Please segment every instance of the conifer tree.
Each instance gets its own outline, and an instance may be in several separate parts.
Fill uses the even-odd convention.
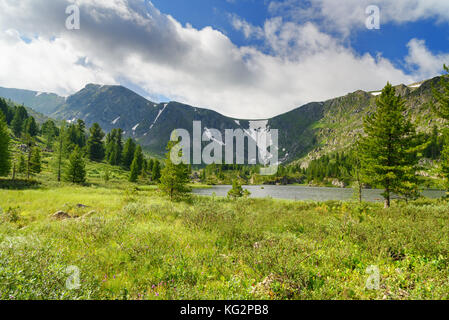
[[[123,148],[123,154],[122,159],[124,168],[128,170],[129,170],[134,159],[136,149],[136,145],[134,141],[130,138],[128,138]]]
[[[150,158],[147,162],[147,170],[149,174],[150,180],[154,180],[152,178],[152,173],[154,164],[154,160]]]
[[[38,133],[39,130],[36,122],[34,118],[34,117],[31,116],[27,118],[24,123],[24,128],[23,132],[27,133],[28,134],[32,137],[36,137]]]
[[[52,148],[55,137],[57,137],[59,133],[59,131],[55,124],[52,120],[47,120],[42,126],[42,134],[46,141],[46,146],[48,149]]]
[[[86,182],[86,173],[85,164],[82,153],[79,147],[80,146],[76,146],[74,150],[71,155],[70,155],[65,177],[67,181],[77,184],[81,184]]]
[[[439,117],[448,121],[449,119],[449,66],[444,65],[444,69],[446,74],[442,76],[440,83],[441,90],[433,89],[433,93],[436,103],[433,107],[434,110]],[[440,171],[445,180],[446,187],[449,191],[449,129],[447,125],[443,132],[443,149],[441,153],[441,164]]]
[[[132,164],[130,170],[130,174],[129,181],[134,183],[137,182],[139,174],[138,163],[138,162],[137,158],[134,158],[132,162]]]
[[[134,157],[133,161],[135,159],[137,163],[137,169],[139,174],[141,173],[143,169],[143,165],[144,159],[142,148],[140,145],[138,145],[135,151]]]
[[[22,133],[24,125],[25,120],[28,118],[28,114],[26,110],[23,106],[20,106],[15,108],[14,114],[13,118],[11,122],[11,126],[14,134],[16,137],[20,137]]]
[[[107,143],[106,150],[106,155],[108,162],[112,165],[120,165],[121,163],[122,154],[123,150],[122,135],[123,133],[121,129],[114,129],[107,135],[106,142]]]
[[[402,97],[397,95],[393,86],[389,82],[383,90],[381,95],[376,100],[377,108],[375,112],[365,118],[364,123],[364,132],[367,135],[360,140],[360,152],[363,175],[369,184],[382,187],[385,191],[382,194],[385,200],[385,207],[390,207],[392,194],[402,195],[409,199],[418,196],[418,189],[416,173],[418,161],[417,153],[424,148],[418,145],[415,129],[408,116],[405,116],[405,102]]]
[[[11,157],[10,148],[10,137],[9,133],[4,116],[0,113],[0,176],[6,176],[9,174],[11,167]]]
[[[0,98],[0,115],[1,113],[4,115],[4,119],[8,125],[10,124],[14,115],[14,111],[9,106],[6,101],[2,98]]]
[[[167,147],[168,152],[166,155],[165,165],[161,172],[161,176],[160,181],[159,188],[161,191],[169,196],[171,200],[190,191],[187,185],[189,181],[188,172],[187,166],[183,163],[176,165],[172,162],[170,152],[171,154],[171,150],[175,145],[171,140]]]
[[[154,160],[154,162],[152,170],[152,181],[156,182],[160,182],[159,181],[161,177],[161,173],[160,162],[158,160]]]
[[[103,139],[105,135],[98,123],[94,123],[90,129],[90,135],[87,142],[87,153],[90,160],[93,161],[100,162],[104,160],[105,154],[105,149]]]

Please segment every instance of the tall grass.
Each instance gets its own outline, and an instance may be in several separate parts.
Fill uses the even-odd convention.
[[[193,197],[183,202],[171,203],[152,187],[79,187],[67,185],[60,188],[49,186],[40,189],[0,191],[0,299],[300,299],[449,299],[449,211],[447,202],[424,200],[404,204],[396,203],[390,210],[384,210],[380,205],[333,201],[324,203],[279,201],[268,199],[245,199],[232,201],[222,198]],[[380,273],[380,287],[376,290],[366,289],[368,266],[376,266]],[[71,274],[66,269],[74,265],[79,269],[80,288],[68,289],[66,283]],[[61,209],[73,218],[62,220],[50,216]]]

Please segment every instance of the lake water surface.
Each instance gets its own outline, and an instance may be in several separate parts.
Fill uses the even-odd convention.
[[[302,200],[324,201],[333,200],[351,200],[353,197],[353,189],[347,188],[333,188],[319,187],[297,186],[279,186],[266,185],[262,186],[243,186],[243,188],[251,192],[251,198],[264,198],[269,197],[277,199]],[[231,188],[231,186],[212,186],[211,188],[199,189],[194,189],[193,194],[209,196],[214,195],[225,197]],[[374,189],[365,189],[363,192],[363,200],[372,202],[379,201],[383,201],[381,196],[382,190]],[[433,190],[423,190],[422,195],[429,198],[439,198],[445,195],[445,191]]]

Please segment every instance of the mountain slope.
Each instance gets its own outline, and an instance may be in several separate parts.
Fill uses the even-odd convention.
[[[301,158],[307,163],[309,160],[334,151],[347,149],[362,130],[363,118],[375,108],[375,101],[380,92],[371,92],[359,91],[323,102],[313,102],[268,120],[253,121],[230,118],[213,111],[194,107],[176,102],[162,103],[154,103],[122,86],[105,86],[89,84],[85,88],[66,99],[52,94],[39,94],[33,91],[13,89],[0,89],[0,95],[25,104],[53,118],[71,121],[82,118],[89,127],[96,122],[107,132],[115,128],[122,128],[126,136],[133,137],[149,151],[161,155],[165,152],[165,147],[173,130],[181,128],[192,132],[192,121],[201,121],[204,128],[217,128],[224,134],[224,129],[249,129],[266,130],[270,128],[279,130],[279,158],[286,163]],[[417,124],[420,131],[430,131],[434,123],[440,125],[442,120],[434,119],[428,104],[432,101],[432,86],[438,88],[440,76],[435,78],[408,86],[400,85],[396,87],[398,93],[406,99],[408,111]]]
[[[65,98],[52,93],[41,93],[41,92],[18,89],[4,88],[0,87],[0,96],[13,101],[18,104],[22,104],[35,110],[36,111],[45,115],[49,115],[54,112],[59,108],[65,103]]]

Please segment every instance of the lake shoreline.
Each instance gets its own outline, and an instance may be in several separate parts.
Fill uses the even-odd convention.
[[[267,198],[284,200],[305,201],[316,201],[320,202],[327,201],[351,201],[356,200],[354,194],[354,189],[350,188],[319,187],[286,185],[288,186],[258,185],[244,185],[242,187],[251,193],[250,198]],[[209,196],[226,197],[228,192],[232,186],[228,185],[218,185],[205,188],[196,188],[192,190],[192,194],[203,196]],[[370,202],[384,202],[382,195],[383,190],[379,189],[363,189],[362,193],[363,201]],[[446,191],[435,189],[422,189],[421,193],[423,197],[431,199],[438,199],[446,196]],[[401,199],[398,197],[393,197],[393,199]]]

